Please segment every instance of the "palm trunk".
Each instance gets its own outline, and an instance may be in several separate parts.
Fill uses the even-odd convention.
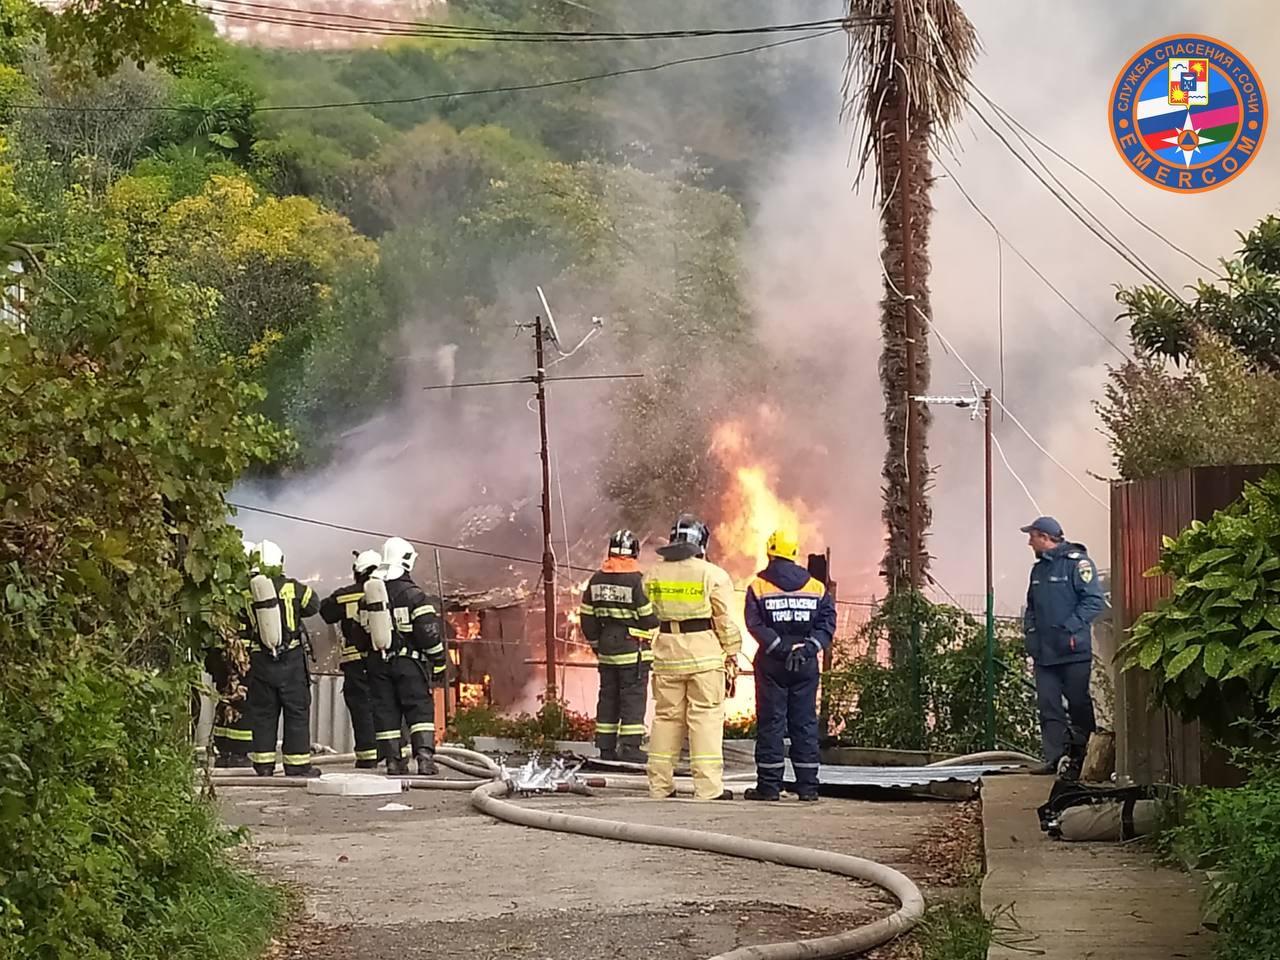
[[[907,288],[903,268],[901,183],[911,183],[911,236],[913,263],[911,286],[914,304],[922,312],[915,315],[915,392],[922,394],[928,391],[930,380],[928,325],[924,318],[930,315],[928,284],[928,238],[932,209],[928,196],[931,174],[927,130],[918,119],[914,120],[908,150],[910,169],[908,177],[902,177],[896,135],[900,127],[897,111],[886,109],[881,117],[886,131],[879,139],[877,161],[888,202],[881,204],[882,258],[887,275],[881,307],[882,353],[879,368],[885,404],[886,455],[882,472],[884,503],[882,515],[886,530],[886,548],[880,569],[890,591],[910,590],[910,497],[908,479],[908,394],[911,384],[907,374],[908,311],[916,309],[901,296]],[[927,407],[921,407],[916,422],[921,432],[914,471],[926,481],[920,484],[917,506],[920,526],[919,571],[927,572],[929,559],[925,534],[929,526],[927,432],[931,418]]]

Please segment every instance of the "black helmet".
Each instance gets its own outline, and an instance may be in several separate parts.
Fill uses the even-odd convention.
[[[691,515],[686,514],[680,516],[675,522],[670,535],[670,544],[688,543],[696,546],[700,553],[705,553],[709,543],[709,530],[705,523]]]
[[[640,542],[629,529],[620,529],[611,535],[608,552],[610,556],[626,556],[638,559],[640,552]]]

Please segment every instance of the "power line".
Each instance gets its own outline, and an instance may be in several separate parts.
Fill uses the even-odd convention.
[[[1133,221],[1173,250],[1210,273],[1215,273],[1214,268],[1205,263],[1175,243],[1132,211],[1113,193],[1093,176],[1039,137],[993,100],[970,79],[969,84],[997,113],[1009,125],[1021,131],[1096,187]]]
[[[992,438],[993,442],[1005,466],[1014,479],[1019,485],[1030,502],[1037,515],[1043,514],[1036,500],[1025,483],[1013,467],[1003,449],[1003,448],[993,431]]]
[[[1139,272],[1142,276],[1162,289],[1179,302],[1184,302],[1175,289],[1170,285],[1117,236],[1049,170],[1049,175],[1075,203],[1101,226],[1102,232],[1092,223],[1051,185],[1045,179],[1009,141],[971,100],[970,106],[974,113],[1016,159],[1033,174],[1036,178],[1063,206],[1093,234]],[[1043,164],[1038,155],[1030,151],[1037,161]]]
[[[935,149],[933,153],[935,159],[964,198],[993,231],[999,240],[1006,244],[1033,273],[1077,316],[1106,343],[1124,359],[1128,361],[1132,359],[1123,349],[1112,340],[1043,273],[998,227],[967,190]]]
[[[833,35],[843,31],[839,29],[803,35],[718,53],[679,58],[642,66],[555,80],[403,97],[302,104],[269,105],[254,107],[253,113],[320,110],[422,103],[468,97],[533,91],[659,71],[674,66],[708,62],[749,54]],[[9,104],[8,109],[32,112],[95,113],[145,112],[156,113],[207,113],[204,108],[193,106],[139,106],[74,106],[43,104]]]
[[[863,16],[734,27],[688,28],[644,31],[615,31],[529,30],[465,25],[443,21],[401,20],[363,15],[298,8],[245,0],[203,0],[187,4],[203,13],[244,21],[363,35],[425,37],[490,42],[605,42],[679,39],[803,32],[845,27],[852,24],[874,22],[881,18]]]
[[[270,516],[285,520],[383,539],[391,537],[390,533],[371,530],[345,524],[292,514],[263,507],[228,501],[227,505],[236,509]],[[535,559],[406,536],[402,538],[414,544],[506,561],[536,566],[541,566],[541,561]],[[589,572],[588,568],[577,567],[572,569]]]
[[[926,333],[931,332],[937,337],[944,347],[952,352],[965,370],[976,383],[985,386],[985,382],[964,359],[937,327],[936,323],[926,314],[914,299],[906,300],[891,279],[881,257],[882,276],[897,295],[919,314],[925,325]],[[1004,402],[993,396],[993,400],[1034,446],[1064,473],[1092,499],[1109,512],[1109,507],[1090,490],[1077,476],[1058,460],[1036,439],[1007,406]]]

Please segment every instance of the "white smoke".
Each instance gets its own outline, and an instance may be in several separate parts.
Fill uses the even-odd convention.
[[[821,97],[810,135],[760,181],[748,252],[752,294],[766,342],[780,357],[807,365],[812,375],[808,417],[793,420],[824,453],[790,468],[822,472],[828,537],[838,578],[856,588],[871,584],[881,554],[880,471],[884,445],[878,372],[880,275],[877,220],[869,188],[851,193],[850,132],[829,115],[829,97]],[[1264,0],[1213,6],[1153,1],[1120,5],[1097,0],[1054,6],[973,0],[963,4],[984,45],[974,76],[979,87],[1026,126],[1089,172],[1153,228],[1209,264],[1235,250],[1236,234],[1276,207],[1280,153],[1271,145],[1235,182],[1210,193],[1183,197],[1150,186],[1126,169],[1110,140],[1107,105],[1112,83],[1129,56],[1154,39],[1179,32],[1204,33],[1238,46],[1265,81],[1280,82],[1280,49],[1257,30],[1275,14]],[[1093,405],[1102,395],[1107,365],[1121,358],[1006,248],[1003,255],[1004,401],[1032,435],[1082,483],[1083,489],[1036,448],[1008,418],[996,417],[995,435],[1042,509],[1060,518],[1071,538],[1086,543],[1101,566],[1109,566],[1108,487],[1112,462]],[[1114,342],[1127,349],[1126,331],[1117,323],[1113,285],[1143,282],[1137,272],[1093,236],[1013,157],[975,116],[958,129],[957,158],[943,153],[946,164],[1005,235]],[[930,282],[935,325],[984,382],[1001,391],[997,239],[941,171],[935,167]],[[983,593],[983,490],[981,425],[961,410],[936,406],[929,444],[935,479],[930,545],[937,581],[964,600]],[[1030,556],[1019,530],[1037,511],[995,454],[995,554],[998,607],[1017,611]],[[1176,288],[1191,283],[1204,272],[1128,219],[1109,199],[1044,153],[1060,178]],[[933,395],[969,394],[971,377],[935,338],[931,343]],[[845,55],[841,44],[819,40],[806,46],[836,83]],[[815,17],[839,12],[834,2],[812,12]]]

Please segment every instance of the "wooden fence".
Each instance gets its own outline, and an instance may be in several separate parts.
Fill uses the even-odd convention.
[[[1163,536],[1176,536],[1195,520],[1205,520],[1238,498],[1245,485],[1278,468],[1272,465],[1189,468],[1142,480],[1112,483],[1111,491],[1111,585],[1113,614],[1118,637],[1123,637],[1139,616],[1171,592],[1168,578],[1144,578],[1144,573],[1159,561]],[[1238,779],[1221,753],[1201,738],[1199,723],[1184,723],[1168,710],[1152,708],[1150,676],[1139,669],[1115,676],[1117,772],[1138,782],[1227,785]]]

